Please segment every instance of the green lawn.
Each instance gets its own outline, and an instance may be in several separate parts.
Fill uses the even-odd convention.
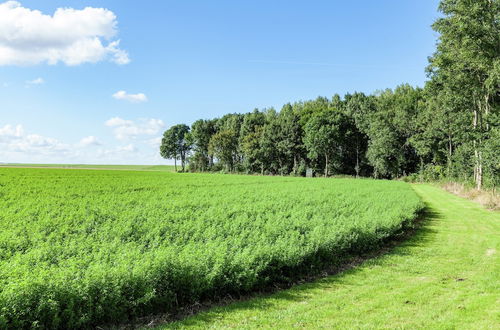
[[[11,163],[6,163],[4,164],[0,163],[0,167],[10,167],[43,168],[73,169],[94,169],[117,170],[129,170],[152,171],[174,171],[174,165],[107,165],[85,164],[33,164]],[[180,166],[177,168],[180,169]]]
[[[450,194],[430,185],[413,185],[414,189],[424,200],[428,208],[426,219],[422,227],[412,238],[383,256],[367,261],[359,266],[339,274],[308,284],[302,285],[270,295],[211,309],[179,322],[167,324],[160,328],[296,328],[400,328],[479,329],[500,328],[500,213],[486,210],[474,203]]]

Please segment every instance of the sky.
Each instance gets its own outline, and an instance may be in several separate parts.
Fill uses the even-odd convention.
[[[279,110],[285,103],[356,91],[368,93],[406,83],[423,87],[428,56],[433,53],[437,36],[430,26],[438,16],[438,0],[284,1],[176,1],[158,0],[140,1],[102,0],[0,1],[0,163],[170,164],[159,156],[159,145],[163,131],[176,124],[218,117],[227,113],[242,113],[258,108],[274,107]]]

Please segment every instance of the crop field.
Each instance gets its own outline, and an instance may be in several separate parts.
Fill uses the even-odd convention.
[[[228,294],[244,293],[319,270],[327,265],[339,263],[348,256],[378,247],[384,241],[410,226],[423,204],[408,184],[402,182],[347,179],[319,179],[201,174],[183,174],[149,171],[110,171],[16,168],[0,168],[0,323],[0,327],[81,327],[113,322],[119,323],[146,314],[173,311],[194,302]]]
[[[34,164],[12,163],[0,163],[0,167],[6,167],[10,168],[14,167],[25,168],[48,168],[71,169],[87,169],[120,170],[129,170],[152,171],[167,171],[174,172],[174,165],[111,165],[89,164]]]

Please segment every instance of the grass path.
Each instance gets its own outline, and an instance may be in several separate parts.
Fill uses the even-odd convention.
[[[270,295],[211,309],[179,322],[167,324],[160,328],[295,328],[379,328],[500,329],[500,213],[485,210],[477,204],[455,196],[429,185],[414,185],[414,189],[425,201],[428,211],[425,223],[412,238],[383,256],[367,261],[361,265],[345,272],[311,283],[302,285]]]

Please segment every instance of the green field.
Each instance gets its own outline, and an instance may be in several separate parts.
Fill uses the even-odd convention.
[[[70,169],[93,169],[116,170],[129,170],[152,171],[174,171],[174,165],[108,165],[86,164],[35,164],[13,163],[0,163],[0,167],[17,168],[47,168]]]
[[[241,294],[279,282],[283,283],[340,263],[348,257],[379,247],[383,242],[409,226],[422,206],[421,200],[408,184],[402,182],[346,179],[315,179],[284,177],[237,176],[206,174],[183,174],[149,171],[107,171],[11,168],[0,168],[0,327],[73,327],[92,326],[108,322],[123,322],[148,313],[168,312],[195,302],[229,294]]]
[[[427,211],[422,226],[413,237],[384,255],[367,261],[361,265],[339,274],[311,283],[302,285],[271,295],[212,309],[180,322],[172,323],[160,328],[223,328],[246,329],[278,328],[333,329],[500,329],[500,213],[486,210],[479,205],[428,185],[414,185],[414,189],[425,200]]]

